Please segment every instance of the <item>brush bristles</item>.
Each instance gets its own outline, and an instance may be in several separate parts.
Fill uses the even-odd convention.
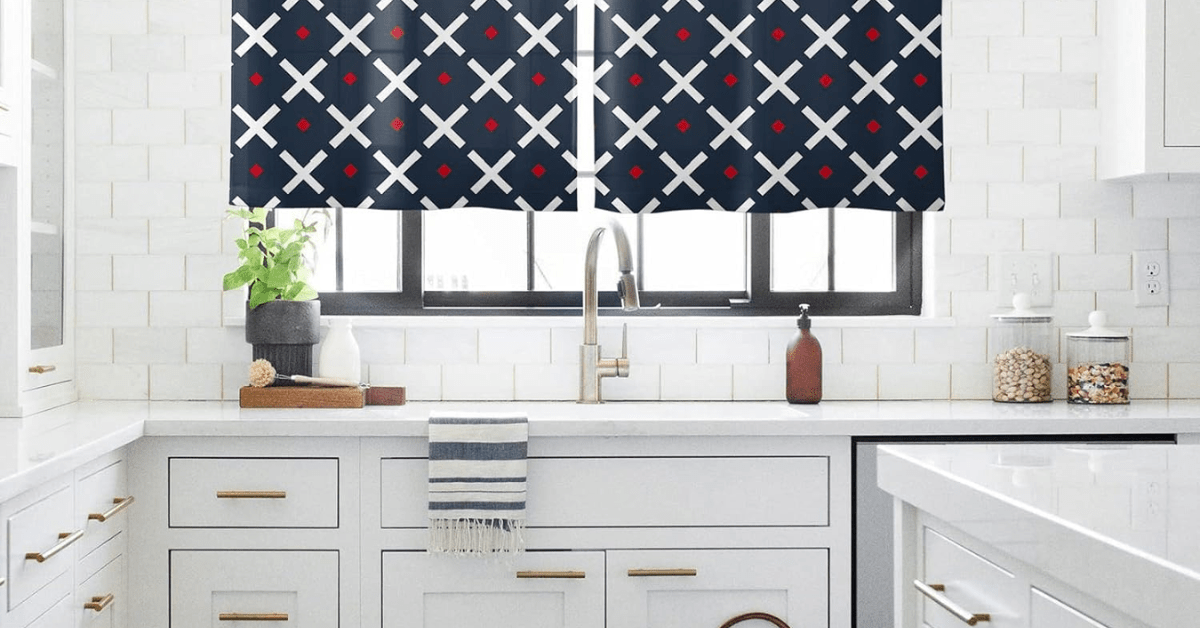
[[[249,384],[253,387],[266,387],[275,381],[276,377],[276,371],[269,361],[264,359],[259,359],[252,362],[249,368]]]

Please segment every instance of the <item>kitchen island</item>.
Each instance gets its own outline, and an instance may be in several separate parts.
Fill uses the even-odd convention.
[[[887,446],[879,448],[878,484],[905,504],[897,512],[897,592],[905,625],[950,625],[955,611],[940,605],[945,602],[968,614],[987,613],[991,627],[1026,626],[1030,628],[1167,627],[1195,625],[1200,609],[1200,445],[956,444]]]

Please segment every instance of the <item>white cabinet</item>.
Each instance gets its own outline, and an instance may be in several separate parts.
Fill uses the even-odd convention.
[[[216,458],[174,457],[169,460],[170,488],[170,526],[180,528],[338,528],[338,458]]]
[[[0,293],[7,297],[0,301],[0,416],[22,416],[72,401],[76,395],[74,385],[74,276],[73,187],[73,96],[71,86],[71,3],[60,0],[6,0],[0,7],[0,128]]]
[[[389,552],[383,554],[382,628],[405,628],[411,626],[430,628],[461,628],[471,626],[488,626],[494,628],[604,628],[605,561],[603,552],[529,552],[512,561],[469,560],[420,552]]]
[[[795,627],[829,626],[828,588],[830,581],[827,551],[818,549],[742,549],[738,550],[645,550],[608,552],[608,594],[607,617],[609,626],[625,628],[671,628],[716,627],[737,616],[749,613],[768,613]]]
[[[304,628],[337,627],[339,615],[339,582],[338,553],[334,551],[272,551],[240,550],[236,551],[173,551],[171,557],[171,601],[170,628],[205,628],[217,625],[277,625]]]
[[[1100,109],[1102,116],[1102,144],[1099,156],[1099,176],[1104,179],[1166,173],[1200,173],[1200,109],[1196,105],[1200,97],[1200,44],[1194,33],[1200,26],[1200,4],[1192,0],[1101,0],[1098,14],[1103,53],[1102,69],[1098,84]]]
[[[1080,611],[1044,592],[1034,587],[1032,594],[1030,610],[1030,628],[1109,628],[1092,619]]]

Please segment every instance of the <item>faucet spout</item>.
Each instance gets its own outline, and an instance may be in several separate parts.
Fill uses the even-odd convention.
[[[627,343],[627,330],[623,332],[623,354],[619,359],[602,359],[598,339],[598,302],[597,271],[600,242],[606,230],[611,231],[617,249],[618,267],[621,274],[617,287],[624,311],[634,311],[640,308],[640,303],[633,265],[633,254],[625,230],[615,221],[610,221],[607,227],[598,227],[589,238],[585,258],[585,272],[583,294],[583,342],[580,348],[580,389],[578,402],[583,403],[601,403],[600,384],[603,377],[628,377],[629,363],[624,347]]]

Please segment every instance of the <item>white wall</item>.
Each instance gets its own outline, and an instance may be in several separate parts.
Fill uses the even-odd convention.
[[[1200,397],[1200,183],[1179,181],[1121,184],[1095,182],[1099,113],[1095,108],[1099,53],[1094,0],[947,0],[944,54],[948,91],[946,129],[950,175],[947,212],[932,217],[935,294],[926,307],[952,320],[941,326],[821,327],[827,399],[990,398],[990,371],[986,355],[987,316],[997,309],[989,269],[1004,251],[1051,250],[1057,257],[1054,316],[1064,329],[1084,327],[1089,309],[1107,309],[1113,325],[1133,330],[1133,396],[1141,398]],[[219,291],[221,275],[233,266],[231,222],[222,231],[228,128],[229,1],[208,0],[77,0],[78,312],[79,382],[83,398],[156,399],[235,399],[251,354],[237,327],[222,327],[223,317],[239,315],[240,300]],[[413,399],[573,399],[576,392],[577,320],[464,323],[449,321],[357,330],[371,382],[406,385]],[[787,321],[635,323],[631,331],[632,379],[605,382],[605,396],[614,399],[782,399],[782,353],[793,328]],[[1172,254],[1172,307],[1133,308],[1131,250],[1169,248]],[[619,331],[609,328],[602,335],[604,345],[616,349]],[[1065,397],[1062,363],[1056,368],[1056,398]]]

